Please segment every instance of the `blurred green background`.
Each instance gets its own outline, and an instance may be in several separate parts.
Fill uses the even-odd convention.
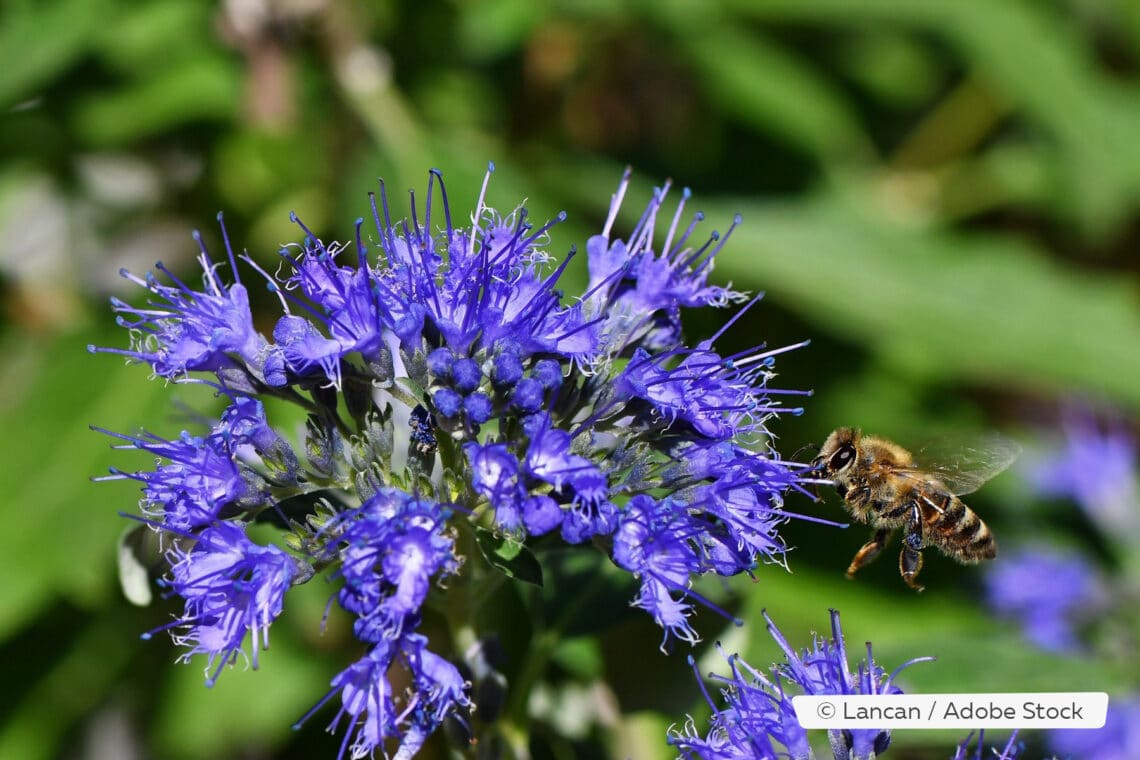
[[[1047,447],[1062,404],[1086,398],[1134,429],[1140,406],[1140,5],[1132,0],[758,0],[349,2],[345,0],[6,0],[0,7],[0,285],[3,295],[0,425],[3,429],[0,615],[0,758],[332,758],[340,741],[322,734],[328,710],[295,733],[288,729],[355,654],[343,625],[319,631],[329,586],[299,588],[258,673],[234,671],[207,691],[198,665],[172,666],[176,651],[163,636],[144,643],[137,636],[169,619],[170,605],[137,610],[123,601],[116,581],[115,544],[138,497],[131,483],[90,484],[107,466],[138,467],[86,425],[172,434],[187,422],[170,401],[181,394],[111,356],[90,356],[86,344],[125,346],[106,302],[109,295],[140,299],[117,270],[147,271],[156,260],[192,274],[196,227],[217,253],[219,209],[236,244],[270,265],[280,244],[298,239],[289,210],[324,238],[347,240],[381,176],[402,216],[406,189],[425,187],[428,168],[443,169],[455,215],[466,218],[488,160],[497,162],[489,202],[505,210],[525,198],[534,219],[570,212],[551,237],[556,254],[598,230],[624,165],[636,171],[619,232],[627,231],[655,185],[668,177],[692,189],[709,228],[725,229],[737,211],[745,218],[718,262],[715,278],[768,296],[722,339],[725,351],[811,339],[811,346],[780,357],[778,386],[814,389],[804,415],[772,422],[783,455],[802,459],[837,425],[855,425],[911,443],[935,432],[1002,430],[1034,449]],[[906,671],[907,687],[925,690],[1136,690],[1139,674],[1105,657],[1044,655],[986,613],[978,599],[980,570],[929,557],[921,598],[903,588],[891,557],[847,583],[841,575],[866,530],[795,524],[788,529],[792,575],[771,567],[739,585],[734,610],[753,621],[765,607],[795,645],[827,626],[827,608],[840,608],[854,655],[869,638],[886,668],[927,653],[941,659]],[[656,651],[659,633],[647,616],[622,609],[633,589],[615,584],[614,626],[567,645],[552,698],[587,724],[558,730],[593,737],[592,744],[547,737],[536,757],[573,757],[591,745],[615,756],[666,757],[663,729],[702,707],[682,652],[668,659]],[[1011,473],[970,500],[1006,545],[1037,535],[1072,544],[1113,563],[1072,505],[1031,504],[1023,481]],[[777,656],[761,625],[732,630],[705,614],[701,631],[762,666]],[[957,733],[898,733],[890,757],[948,757]],[[842,519],[833,495],[820,504],[792,496],[789,509]],[[691,340],[712,334],[725,314],[695,314],[687,326]],[[617,709],[574,711],[573,699]],[[571,271],[568,292],[584,281],[582,268]]]

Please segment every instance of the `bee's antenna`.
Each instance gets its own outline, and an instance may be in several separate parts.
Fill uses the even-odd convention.
[[[818,450],[818,447],[814,444],[809,442],[805,444],[795,451],[792,456],[792,460],[798,460],[803,452],[806,451]],[[812,470],[817,469],[813,465]]]

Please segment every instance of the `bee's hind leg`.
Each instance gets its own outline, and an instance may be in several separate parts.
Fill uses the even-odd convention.
[[[852,579],[858,570],[875,559],[885,546],[891,533],[891,529],[881,529],[876,531],[872,539],[865,544],[856,554],[846,572],[847,579]]]
[[[916,519],[908,522],[903,539],[903,546],[899,560],[900,573],[905,583],[911,588],[919,592],[923,591],[924,587],[916,582],[916,578],[923,565],[923,556],[921,552],[923,545],[923,540],[921,532],[921,523]]]

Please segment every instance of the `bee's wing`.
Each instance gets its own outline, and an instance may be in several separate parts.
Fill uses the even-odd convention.
[[[948,437],[935,439],[914,453],[916,475],[919,470],[939,479],[956,495],[964,495],[975,491],[984,483],[1006,469],[1016,460],[1022,449],[1018,443],[995,433],[965,439]]]

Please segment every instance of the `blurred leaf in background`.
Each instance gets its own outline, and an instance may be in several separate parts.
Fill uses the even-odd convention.
[[[724,337],[725,354],[763,338],[773,347],[812,338],[811,347],[781,358],[782,384],[816,391],[805,416],[776,429],[787,457],[845,423],[912,443],[934,430],[1003,428],[1032,445],[1074,395],[1114,409],[1112,424],[1136,433],[1140,401],[1140,6],[1129,0],[868,0],[716,0],[712,2],[467,2],[10,0],[0,7],[0,283],[4,291],[2,393],[5,582],[0,593],[0,659],[9,688],[0,700],[0,757],[271,757],[334,756],[317,720],[295,735],[286,729],[336,671],[344,630],[318,631],[323,599],[311,599],[314,614],[278,635],[261,671],[210,693],[164,641],[138,641],[169,614],[162,602],[138,611],[121,599],[115,575],[116,541],[138,496],[128,484],[89,484],[113,462],[109,442],[86,425],[174,432],[190,425],[143,369],[85,352],[86,344],[122,345],[105,300],[124,291],[118,268],[144,273],[157,259],[186,274],[197,252],[189,230],[217,240],[216,214],[223,210],[232,240],[269,268],[280,245],[296,240],[290,210],[326,238],[348,239],[380,176],[393,194],[424,184],[428,167],[444,168],[453,198],[474,198],[487,160],[499,165],[492,193],[505,204],[525,197],[535,218],[570,211],[552,246],[566,250],[598,229],[623,165],[633,165],[639,197],[667,176],[693,187],[715,226],[744,214],[715,276],[768,296]],[[905,674],[915,689],[1096,688],[1122,694],[1140,689],[1140,675],[1103,652],[1078,656],[1039,653],[979,604],[980,571],[932,561],[925,596],[914,599],[885,560],[850,584],[840,574],[864,536],[816,525],[790,526],[792,575],[765,567],[756,586],[735,589],[741,614],[753,623],[765,606],[797,646],[838,606],[851,641],[871,640],[886,663],[932,653],[941,659]],[[565,652],[550,687],[606,683],[625,719],[578,741],[536,738],[536,757],[611,746],[637,758],[667,756],[662,727],[701,707],[684,663],[659,658],[661,705],[645,705],[643,677],[624,665],[630,651],[654,651],[657,632],[647,620],[619,616],[615,627],[581,634],[584,648]],[[1008,476],[971,500],[1000,538],[1057,533],[1115,573],[1118,568],[1086,518],[1071,504],[1047,504]],[[895,740],[919,757],[947,757],[945,736],[900,732]],[[755,664],[776,659],[760,634],[739,646]],[[839,517],[838,500],[795,502],[796,511]],[[717,325],[692,319],[690,337],[706,337]]]

